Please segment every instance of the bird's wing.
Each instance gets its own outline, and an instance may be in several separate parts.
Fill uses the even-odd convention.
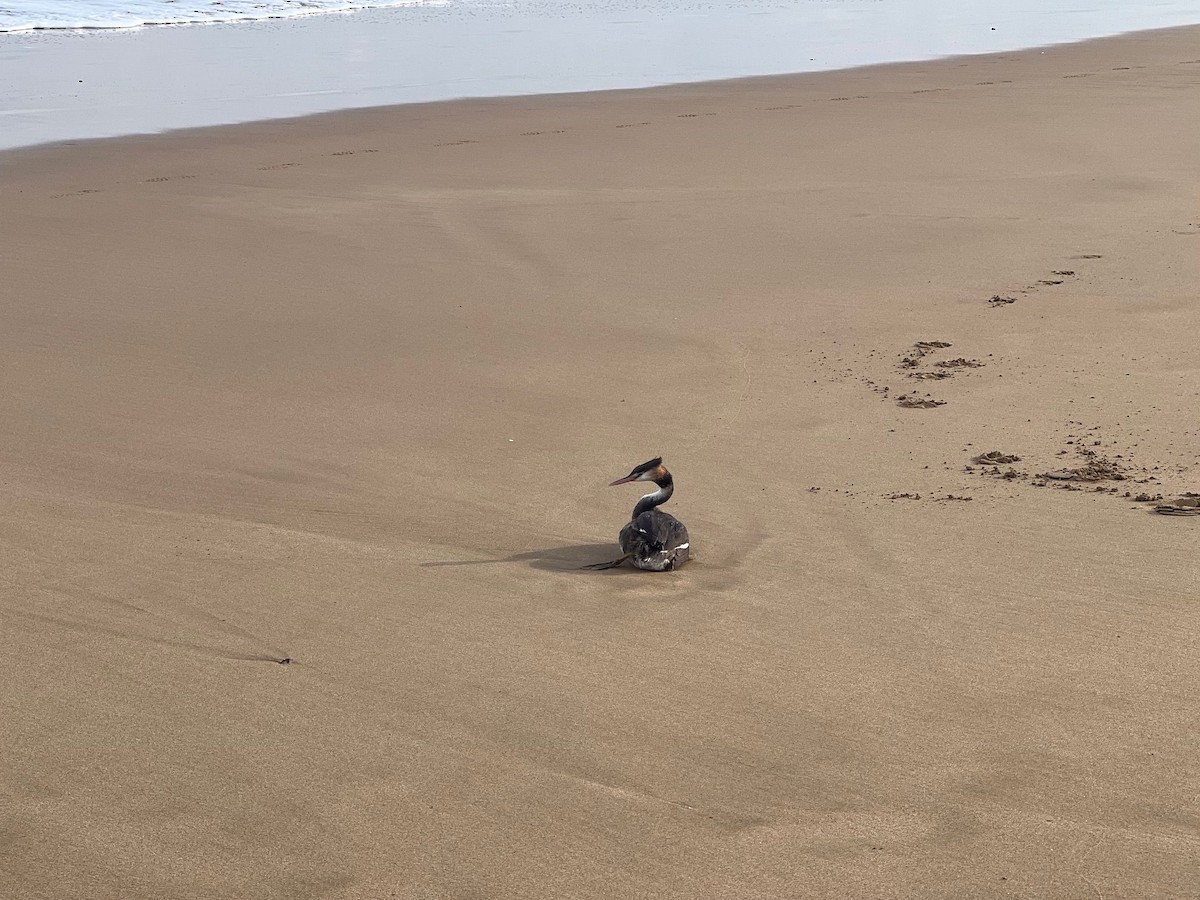
[[[679,520],[672,516],[657,510],[652,510],[642,514],[631,523],[637,531],[641,539],[654,550],[671,550],[689,542],[687,530]]]

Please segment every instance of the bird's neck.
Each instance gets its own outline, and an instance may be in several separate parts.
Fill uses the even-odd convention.
[[[671,496],[674,489],[673,480],[669,474],[665,478],[657,482],[658,490],[643,496],[638,502],[633,511],[631,519],[635,519],[640,515],[666,502]]]

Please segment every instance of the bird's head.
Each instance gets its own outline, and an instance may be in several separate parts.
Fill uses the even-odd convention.
[[[646,481],[659,482],[668,477],[669,473],[662,463],[662,457],[658,457],[634,467],[628,475],[609,483],[613,486],[640,481]]]

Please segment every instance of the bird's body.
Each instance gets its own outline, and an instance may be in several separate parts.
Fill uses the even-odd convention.
[[[628,559],[637,568],[650,571],[669,571],[677,568],[687,561],[690,555],[690,541],[686,527],[679,520],[657,508],[672,496],[674,488],[672,475],[662,464],[660,457],[633,468],[629,475],[611,483],[615,485],[638,481],[654,481],[659,489],[642,497],[634,509],[630,521],[621,530],[618,537],[622,555],[618,560],[586,567],[600,569],[617,567]]]
[[[627,554],[634,567],[651,571],[668,571],[676,568],[686,562],[689,556],[690,544],[686,528],[677,518],[654,508],[642,514],[624,526],[619,533],[619,541],[622,553]]]

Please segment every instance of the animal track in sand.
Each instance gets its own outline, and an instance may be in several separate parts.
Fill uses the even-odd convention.
[[[378,152],[378,149],[364,149],[362,150],[346,150],[336,151],[329,154],[331,156],[344,156],[355,155],[360,153],[365,154]]]
[[[704,113],[698,113],[678,114],[676,118],[686,118],[709,117],[715,116],[718,114],[714,112],[706,112]]]
[[[520,136],[536,136],[548,134],[561,134],[565,133],[565,129],[558,129],[560,130],[537,131],[532,131],[522,132]]]
[[[300,166],[302,164],[291,162],[272,164],[258,167],[258,171],[263,171],[276,170]]]
[[[617,128],[627,128],[647,126],[653,123],[647,121],[641,122],[620,124],[615,126]]]
[[[51,199],[55,199],[90,194],[100,193],[100,189],[81,189],[79,190],[50,195]]]
[[[469,139],[465,139],[461,140],[451,141],[446,142],[436,143],[434,147],[443,147],[458,146],[478,143],[478,141]]]
[[[165,176],[159,176],[146,179],[143,183],[158,183],[176,180],[186,180],[193,179],[198,176],[187,174],[189,175]]]
[[[935,408],[946,404],[946,401],[934,399],[927,394],[923,397],[919,397],[915,394],[909,395],[905,394],[900,396],[897,400],[897,405],[904,408]]]
[[[939,92],[944,92],[950,90],[947,88],[935,88],[931,89],[918,89],[910,92],[914,94],[919,94]]]

